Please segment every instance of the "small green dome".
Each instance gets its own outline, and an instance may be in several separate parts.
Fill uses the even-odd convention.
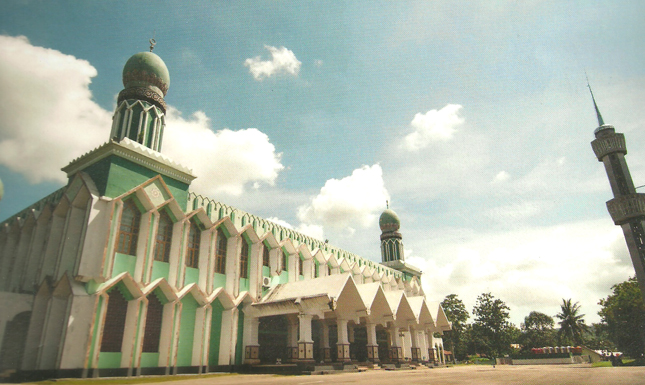
[[[397,215],[394,211],[390,209],[386,209],[381,215],[379,219],[379,225],[382,231],[397,231],[400,227],[400,220]]]
[[[169,87],[170,81],[169,71],[162,59],[157,55],[151,52],[141,52],[132,56],[126,63],[123,70],[123,83],[125,88],[136,87],[140,87],[151,88],[162,96],[165,96]]]

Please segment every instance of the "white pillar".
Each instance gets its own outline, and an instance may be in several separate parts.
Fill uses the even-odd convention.
[[[329,341],[329,328],[328,324],[324,321],[322,323],[322,345],[324,361],[327,362],[331,362],[331,351]]]
[[[312,327],[312,315],[306,314],[299,314],[298,317],[299,321],[299,325],[300,337],[298,341],[298,360],[302,362],[303,361],[307,361],[314,362],[313,350]]]
[[[394,363],[400,361],[403,357],[402,346],[399,334],[400,332],[400,328],[393,325],[390,328],[391,359]]]
[[[379,362],[378,350],[378,346],[376,334],[376,323],[366,323],[367,335],[367,356],[369,361],[375,362]]]
[[[298,320],[295,316],[291,315],[287,316],[288,320],[288,328],[289,328],[287,336],[287,360],[298,360]]]
[[[418,333],[414,326],[410,325],[409,328],[411,343],[411,357],[413,362],[417,362],[420,361],[420,350],[418,346]]]
[[[343,319],[337,319],[337,333],[338,337],[337,346],[337,360],[341,362],[347,362],[351,361],[350,354],[350,346],[348,336],[348,321]]]
[[[253,317],[245,314],[244,323],[244,331],[243,335],[245,350],[244,362],[248,364],[260,364],[259,353],[259,348],[260,348],[258,340],[259,328],[259,317]]]

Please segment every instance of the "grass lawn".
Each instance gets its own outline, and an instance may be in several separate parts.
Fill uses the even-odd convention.
[[[220,374],[198,375],[184,375],[162,376],[152,376],[129,378],[111,378],[89,379],[63,379],[49,380],[29,383],[27,384],[49,385],[47,384],[66,385],[81,385],[85,384],[100,385],[133,384],[139,384],[163,382],[168,382],[192,379],[192,378],[199,379],[214,377],[219,377],[237,375],[234,373],[222,373]]]

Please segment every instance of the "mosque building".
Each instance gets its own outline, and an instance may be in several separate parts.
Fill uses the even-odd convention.
[[[68,184],[0,223],[0,371],[24,378],[118,376],[154,374],[200,373],[247,368],[260,364],[368,363],[394,364],[411,361],[438,364],[445,362],[441,334],[451,327],[439,303],[427,301],[420,283],[421,271],[405,262],[399,217],[389,208],[380,216],[382,263],[378,263],[193,192],[189,186],[196,177],[190,169],[162,155],[166,110],[165,98],[170,82],[169,72],[162,59],[151,51],[134,54],[123,67],[124,89],[120,92],[108,141],[64,166]]]

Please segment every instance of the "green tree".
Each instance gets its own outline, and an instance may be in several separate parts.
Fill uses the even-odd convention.
[[[572,304],[572,299],[562,299],[561,312],[556,315],[556,317],[561,320],[559,322],[560,328],[557,334],[558,341],[560,345],[580,345],[584,343],[584,335],[588,328],[584,321],[584,314],[579,314],[580,306],[578,302]]]
[[[589,328],[589,332],[585,338],[585,345],[590,348],[596,350],[600,350],[615,351],[617,350],[616,346],[611,339],[609,333],[607,324],[602,323],[593,323]]]
[[[606,327],[610,340],[615,343],[619,350],[632,357],[636,358],[641,356],[644,352],[645,330],[645,307],[635,276],[628,280],[619,284],[612,286],[612,293],[605,299],[601,299],[599,303],[602,307],[599,313],[602,322]]]
[[[522,334],[520,342],[523,346],[523,350],[528,350],[532,348],[535,348],[555,345],[555,331],[554,327],[555,323],[552,317],[543,313],[535,311],[531,311],[525,319],[523,324],[521,324]]]
[[[470,316],[463,302],[458,298],[456,294],[450,294],[440,303],[448,319],[452,324],[452,329],[446,332],[444,337],[447,341],[455,359],[464,360],[467,356],[467,352],[466,341],[463,340],[467,321]]]
[[[510,309],[502,300],[494,298],[490,293],[484,293],[479,296],[473,309],[473,313],[475,317],[472,327],[472,332],[473,336],[478,342],[477,351],[484,353],[492,357],[498,357],[505,353],[510,353],[511,349],[510,346],[514,333],[515,328],[509,321],[509,313]]]

